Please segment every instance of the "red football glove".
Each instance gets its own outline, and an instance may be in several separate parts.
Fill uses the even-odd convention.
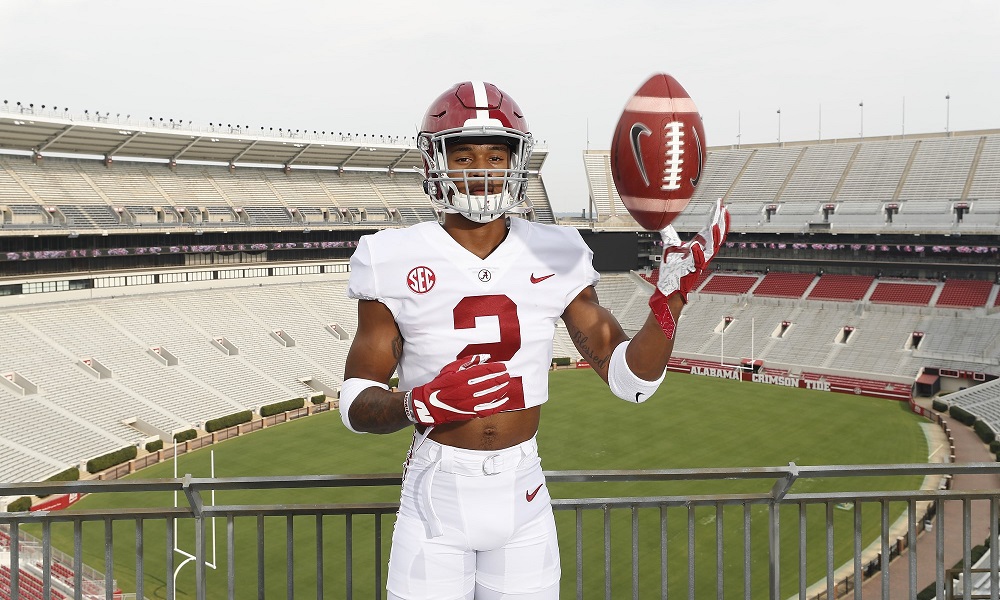
[[[667,299],[674,294],[679,294],[685,304],[688,294],[695,286],[700,275],[714,257],[725,240],[730,228],[730,216],[728,210],[719,199],[715,204],[709,215],[708,225],[689,242],[682,244],[674,228],[669,225],[660,231],[664,246],[663,256],[659,269],[657,287],[650,299],[649,304],[656,318],[668,339],[673,339],[676,328],[676,323],[668,308]]]
[[[507,394],[510,377],[504,364],[486,362],[490,356],[486,354],[478,354],[470,357],[461,358],[445,366],[433,380],[408,392],[405,397],[407,415],[416,423],[431,426],[449,422],[469,420],[498,413],[508,399]]]

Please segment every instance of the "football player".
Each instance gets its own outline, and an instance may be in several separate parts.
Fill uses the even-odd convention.
[[[663,231],[665,251],[648,319],[631,340],[613,315],[598,303],[592,253],[576,229],[509,216],[531,211],[526,194],[533,141],[521,109],[513,99],[492,84],[472,80],[452,86],[431,104],[423,119],[417,145],[423,156],[426,194],[443,213],[443,219],[364,236],[352,258],[348,295],[358,300],[358,327],[346,363],[339,408],[344,424],[354,432],[389,433],[414,425],[390,556],[387,586],[389,599],[557,599],[560,570],[555,524],[535,442],[542,403],[546,402],[555,323],[561,318],[581,354],[620,399],[644,402],[660,385],[673,347],[677,319],[690,290],[726,237],[729,213],[718,203],[705,230],[684,245],[670,226]],[[387,382],[398,373],[399,391],[390,390]]]

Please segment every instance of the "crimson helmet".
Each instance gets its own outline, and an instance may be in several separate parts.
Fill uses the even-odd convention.
[[[530,203],[526,196],[528,176],[528,163],[533,146],[532,136],[528,131],[527,122],[516,102],[493,84],[480,81],[468,81],[454,85],[436,99],[426,111],[418,138],[418,147],[423,157],[425,182],[424,188],[433,203],[447,212],[459,213],[473,221],[483,223],[492,221],[508,212],[530,213]],[[447,156],[448,147],[459,142],[477,143],[475,138],[483,138],[482,144],[499,140],[510,148],[510,159],[507,169],[491,169],[487,172],[448,169]],[[467,194],[460,191],[457,181],[464,183],[462,189],[469,190],[469,181],[485,182],[485,190],[491,190],[497,178],[503,179],[500,193]]]

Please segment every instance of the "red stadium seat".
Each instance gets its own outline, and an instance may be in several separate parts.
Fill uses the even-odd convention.
[[[941,293],[936,303],[938,307],[972,308],[985,306],[992,288],[992,283],[988,281],[976,280],[949,279],[945,283]]]
[[[871,303],[915,305],[925,306],[929,304],[931,298],[936,288],[935,284],[898,283],[878,282],[870,298]]]
[[[813,273],[793,273],[771,272],[765,276],[761,282],[754,290],[754,296],[793,298],[800,298],[815,278]]]
[[[749,291],[758,280],[758,276],[726,275],[714,274],[702,288],[700,292],[704,293],[719,294],[732,294],[736,295],[743,294]]]
[[[807,298],[815,300],[855,301],[863,299],[875,278],[871,276],[843,275],[828,274],[821,277]]]

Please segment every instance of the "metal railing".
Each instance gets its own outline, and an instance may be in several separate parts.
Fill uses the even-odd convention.
[[[914,598],[930,583],[938,598],[998,598],[998,554],[988,551],[977,565],[973,555],[999,536],[1000,489],[955,490],[947,485],[955,475],[1000,475],[999,463],[801,466],[728,469],[546,472],[563,549],[563,597],[762,598]],[[351,488],[393,489],[401,484],[399,474],[242,478],[197,478],[0,484],[0,496],[74,493],[128,496],[130,507],[94,508],[0,514],[0,567],[7,567],[9,596],[16,599],[23,579],[35,580],[39,598],[121,598],[123,594],[171,598],[384,597],[385,566],[397,502],[345,502],[325,504],[242,503],[247,495],[262,494],[294,501],[295,490],[331,488],[331,496]],[[103,595],[85,587],[85,562],[102,558]],[[683,488],[696,480],[719,488],[710,493],[684,494]],[[881,491],[812,491],[820,487],[833,490],[832,479],[843,479],[841,489],[879,487]],[[897,477],[910,477],[913,490],[885,484]],[[663,495],[628,495],[635,487],[668,491]],[[182,496],[186,505],[165,506],[166,492]],[[235,503],[210,504],[216,493]],[[216,519],[223,524],[222,542],[216,535]],[[41,541],[27,543],[29,531]],[[180,540],[191,527],[193,539]],[[969,584],[955,588],[954,578]]]

